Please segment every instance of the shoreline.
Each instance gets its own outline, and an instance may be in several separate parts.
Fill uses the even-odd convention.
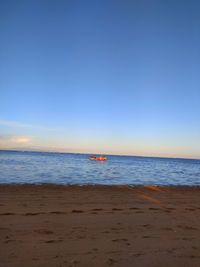
[[[125,188],[123,189],[130,188],[147,188],[145,189],[152,188],[175,188],[179,189],[188,188],[195,188],[200,189],[200,184],[198,185],[194,185],[184,184],[180,185],[174,184],[165,185],[155,184],[145,184],[147,185],[141,184],[68,184],[48,183],[0,183],[0,188],[2,187],[6,188],[7,187],[9,188],[14,187],[20,187],[24,188],[33,187],[43,188],[41,187],[58,188],[97,188],[101,189],[106,188]]]
[[[117,266],[135,267],[185,266],[200,267],[200,186],[157,186],[83,185],[85,186],[46,184],[38,185],[22,184],[0,185],[0,266],[5,267],[37,266],[60,267]]]

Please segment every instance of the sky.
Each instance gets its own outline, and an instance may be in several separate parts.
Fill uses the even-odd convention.
[[[193,0],[188,1],[182,0],[81,0],[66,1],[60,0],[0,0],[0,149],[14,149],[71,152],[116,154],[154,156],[200,158],[200,10],[200,2]]]

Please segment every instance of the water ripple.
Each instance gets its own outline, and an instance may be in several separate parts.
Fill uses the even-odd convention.
[[[137,185],[141,184],[172,185],[200,185],[200,160],[159,158],[120,156],[108,156],[108,162],[97,162],[88,160],[88,155],[82,154],[47,153],[39,152],[22,152],[0,151],[0,183],[37,183],[74,184],[78,184],[82,185],[87,184],[95,184],[118,185],[122,184]]]

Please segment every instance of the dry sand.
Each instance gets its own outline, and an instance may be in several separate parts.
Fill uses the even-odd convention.
[[[94,266],[153,267],[200,267],[200,187],[146,187],[110,186],[106,187],[100,186],[49,186],[0,186],[0,267],[7,267],[47,267],[81,266],[90,267]]]

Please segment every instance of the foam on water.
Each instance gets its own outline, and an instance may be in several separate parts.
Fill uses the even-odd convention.
[[[88,155],[84,154],[49,153],[43,152],[27,152],[5,151],[0,151],[0,184],[21,183],[28,183],[32,184],[39,183],[68,184],[80,184],[78,185],[91,184],[119,185],[123,184],[136,185],[145,185],[149,184],[162,185],[200,185],[200,160],[184,159],[160,158],[125,156],[107,156],[109,161],[103,162],[92,161],[88,160]]]

